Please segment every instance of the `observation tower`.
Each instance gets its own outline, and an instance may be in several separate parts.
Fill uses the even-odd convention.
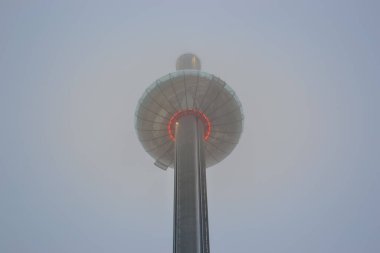
[[[170,167],[174,168],[174,216],[173,253],[209,253],[209,238],[206,183],[206,169],[220,162],[230,154],[237,144],[241,135],[243,126],[243,116],[241,104],[233,90],[221,79],[211,74],[201,71],[201,63],[198,57],[193,54],[183,54],[176,61],[176,72],[170,73],[160,78],[148,87],[139,101],[137,108],[135,125],[138,137],[146,152],[153,157],[155,165],[164,170]]]

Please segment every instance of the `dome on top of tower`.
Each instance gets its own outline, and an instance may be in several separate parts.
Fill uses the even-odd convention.
[[[201,70],[201,63],[199,58],[194,54],[190,53],[185,53],[187,54],[184,54],[179,57],[178,58],[176,62],[176,70],[192,69],[195,70]]]

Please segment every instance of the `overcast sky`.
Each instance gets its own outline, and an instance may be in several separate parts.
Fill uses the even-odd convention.
[[[172,252],[173,172],[158,169],[137,140],[134,128],[134,112],[139,98],[152,82],[175,69],[176,58],[182,53],[193,52],[201,58],[203,70],[222,78],[235,90],[242,103],[245,116],[244,129],[239,145],[225,161],[207,170],[211,252],[220,253],[274,252],[295,253],[380,253],[380,154],[379,150],[380,66],[379,1],[168,1],[43,1],[1,0],[0,8],[0,253]]]

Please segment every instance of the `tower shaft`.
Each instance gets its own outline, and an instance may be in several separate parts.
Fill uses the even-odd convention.
[[[187,115],[180,118],[176,126],[175,143],[175,161],[174,204],[174,224],[173,253],[209,253],[208,218],[206,183],[205,158],[203,146],[203,124],[195,115]]]

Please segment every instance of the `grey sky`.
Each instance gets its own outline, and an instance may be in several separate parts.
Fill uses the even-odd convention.
[[[211,252],[241,252],[380,253],[379,149],[380,63],[379,3],[375,1],[176,1],[5,1],[0,4],[0,253],[91,252],[172,252],[172,214],[173,172],[157,169],[139,144],[134,129],[134,112],[139,98],[152,82],[175,69],[176,57],[185,52],[195,52],[202,59],[202,69],[223,79],[234,89],[242,102],[245,115],[244,131],[239,145],[227,159],[208,170],[208,182]]]

